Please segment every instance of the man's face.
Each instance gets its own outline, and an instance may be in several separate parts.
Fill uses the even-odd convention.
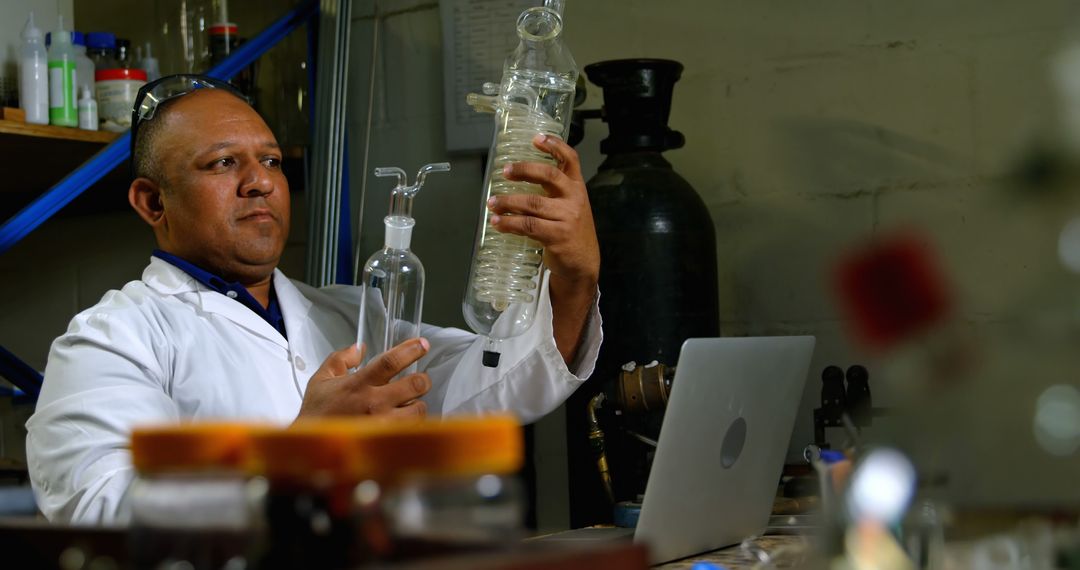
[[[155,153],[160,160],[164,222],[158,236],[162,249],[219,274],[224,278],[247,284],[265,280],[277,265],[286,241],[290,219],[288,183],[281,169],[281,152],[274,136],[260,116],[246,103],[228,93],[206,89],[186,95],[176,100],[160,120],[167,121],[156,140]]]

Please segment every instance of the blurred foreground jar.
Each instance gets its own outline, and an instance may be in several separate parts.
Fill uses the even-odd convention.
[[[523,535],[524,499],[515,475],[523,463],[523,443],[520,424],[509,415],[416,421],[363,418],[342,418],[299,421],[286,428],[226,423],[190,424],[134,430],[131,442],[133,462],[138,475],[124,501],[131,518],[131,549],[134,567],[249,568],[349,568],[375,563],[515,545]]]
[[[363,471],[357,456],[355,441],[366,422],[353,419],[328,419],[297,422],[288,428],[262,430],[253,435],[256,468],[267,481],[256,501],[260,504],[260,521],[256,529],[258,540],[252,559],[258,568],[340,568],[353,567],[371,558],[361,536],[358,518],[353,506],[353,497]]]
[[[416,421],[366,418],[307,420],[283,429],[259,431],[253,437],[255,464],[266,481],[262,497],[257,553],[251,557],[259,568],[337,568],[513,545],[523,536],[524,498],[514,474],[523,462],[523,445],[520,424],[509,416],[495,416]]]
[[[240,560],[250,547],[249,538],[255,515],[249,499],[249,473],[251,452],[251,426],[231,423],[202,423],[137,429],[132,433],[131,446],[133,463],[138,475],[125,498],[131,519],[131,552],[136,568],[156,567],[160,564],[185,561],[194,568],[219,568],[231,560]]]
[[[368,542],[379,558],[401,560],[468,550],[480,550],[512,546],[524,536],[524,495],[516,475],[523,463],[524,447],[520,424],[514,417],[500,416],[460,417],[418,422],[396,422],[357,434],[356,447],[371,477],[356,490],[356,509],[364,518],[368,537],[386,536],[386,543]]]

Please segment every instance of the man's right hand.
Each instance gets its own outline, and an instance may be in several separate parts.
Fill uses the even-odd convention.
[[[298,417],[370,415],[422,416],[426,415],[426,404],[417,399],[430,390],[431,382],[426,372],[411,374],[391,383],[390,379],[426,354],[430,347],[426,339],[421,338],[404,342],[379,356],[355,372],[349,372],[361,363],[365,350],[353,345],[331,354],[309,380]]]

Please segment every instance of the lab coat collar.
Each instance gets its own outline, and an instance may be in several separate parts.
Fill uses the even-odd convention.
[[[195,279],[179,268],[157,257],[151,257],[150,264],[144,269],[142,280],[147,286],[163,295],[175,295],[188,292],[197,291],[201,286]]]
[[[241,303],[207,287],[179,268],[161,259],[154,257],[149,265],[144,271],[142,280],[147,286],[163,295],[176,297],[182,301],[195,304],[203,311],[220,315],[284,348],[288,349],[288,341],[271,325],[253,311]],[[291,315],[294,319],[304,317],[312,304],[302,297],[296,289],[281,272],[275,269],[273,278],[275,288],[286,324],[286,331],[291,333],[289,324]],[[288,291],[283,290],[287,283]]]
[[[286,331],[290,338],[303,339],[307,335],[320,332],[316,329],[312,330],[307,324],[312,306],[312,302],[301,293],[289,278],[284,275],[280,270],[274,269],[273,282],[282,314],[285,322]]]

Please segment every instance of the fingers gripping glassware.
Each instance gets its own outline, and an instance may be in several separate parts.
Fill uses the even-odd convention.
[[[496,128],[489,154],[482,196],[481,211],[468,281],[463,302],[463,314],[471,329],[489,338],[484,353],[484,366],[498,367],[500,341],[523,333],[532,325],[538,306],[542,275],[543,245],[533,239],[496,230],[488,222],[487,200],[492,196],[532,194],[546,195],[541,185],[505,179],[502,169],[511,162],[535,162],[556,165],[555,159],[531,144],[537,134],[565,137],[568,131],[578,71],[572,56],[562,41],[562,1],[548,0],[543,7],[528,8],[517,19],[518,46],[505,62],[501,84],[484,84],[484,95],[470,94],[466,100],[479,112],[494,112]]]

